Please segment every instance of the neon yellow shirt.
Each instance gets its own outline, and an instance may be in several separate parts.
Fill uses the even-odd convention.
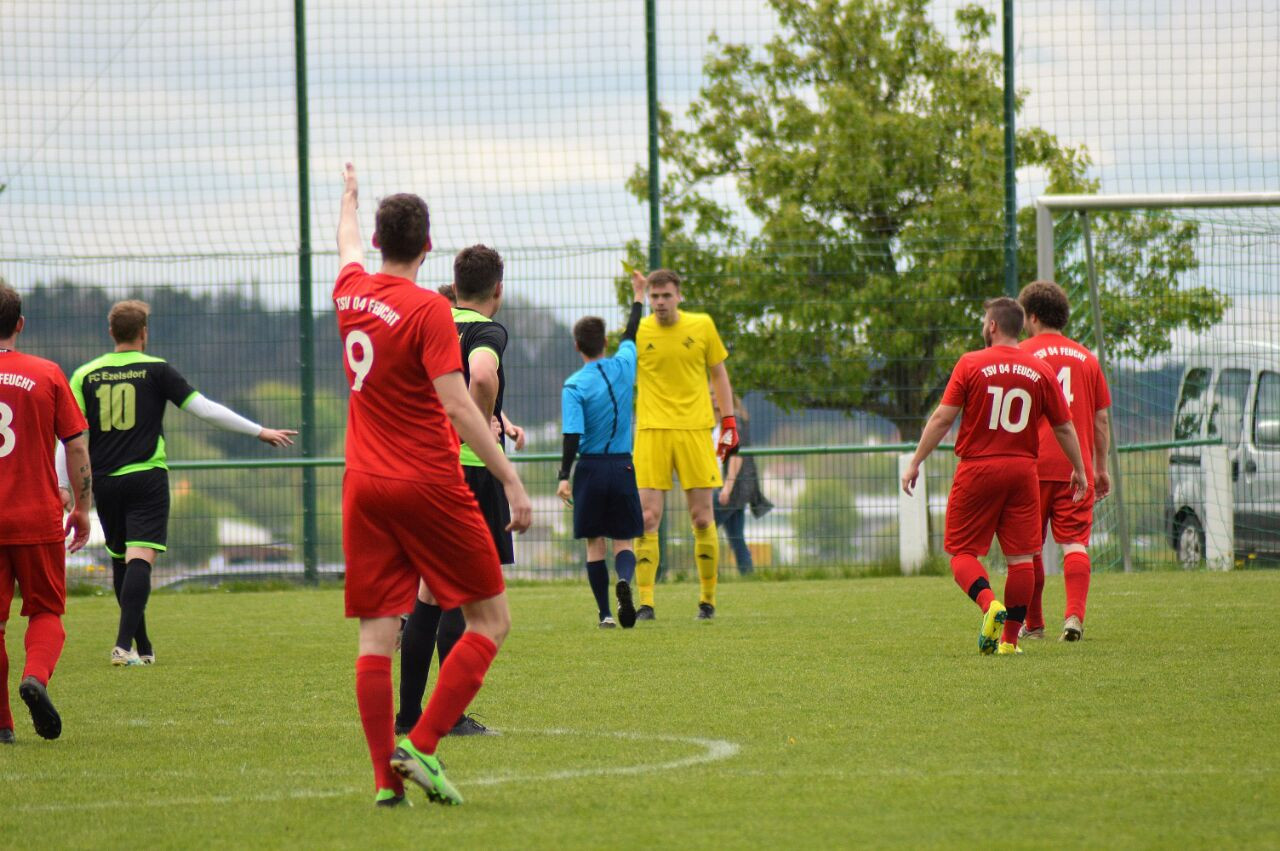
[[[716,425],[708,385],[708,369],[724,361],[728,354],[719,336],[712,318],[706,314],[680,311],[678,320],[671,326],[662,326],[651,314],[640,322],[636,341],[638,356],[636,398],[638,429],[709,429]]]

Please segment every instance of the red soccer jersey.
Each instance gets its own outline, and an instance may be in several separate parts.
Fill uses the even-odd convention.
[[[359,263],[349,264],[340,271],[333,294],[350,393],[345,453],[347,468],[376,476],[429,483],[453,483],[463,480],[459,462],[459,441],[431,381],[441,376],[462,369],[460,349],[449,302],[437,293],[422,289],[407,279],[381,274],[369,275]]]
[[[1021,342],[1021,349],[1048,363],[1065,396],[1078,436],[1090,485],[1094,479],[1093,457],[1095,442],[1094,419],[1096,412],[1110,407],[1111,400],[1107,383],[1098,360],[1088,349],[1064,336],[1050,333],[1038,335]],[[1071,465],[1061,448],[1052,437],[1048,424],[1041,421],[1038,472],[1040,481],[1070,481]]]
[[[1054,426],[1069,421],[1070,414],[1061,390],[1045,363],[1014,346],[995,346],[964,354],[957,363],[941,400],[942,404],[963,407],[963,412],[955,452],[962,459],[1007,456],[1034,458],[1038,456],[1039,432],[1038,423],[1043,416]]]
[[[0,544],[44,544],[63,541],[62,510],[55,469],[56,441],[68,439],[86,431],[88,426],[60,369],[51,361],[14,351],[2,351],[0,355],[0,507]]]

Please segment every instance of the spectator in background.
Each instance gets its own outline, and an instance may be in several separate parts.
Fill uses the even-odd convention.
[[[762,517],[774,507],[762,493],[757,467],[753,457],[735,453],[723,461],[722,472],[724,483],[721,489],[716,491],[714,512],[716,525],[722,530],[733,552],[739,574],[745,575],[753,573],[753,558],[744,536],[746,509],[750,508],[754,517]],[[739,447],[744,448],[751,446],[749,415],[741,399],[735,395],[734,406],[738,421]]]

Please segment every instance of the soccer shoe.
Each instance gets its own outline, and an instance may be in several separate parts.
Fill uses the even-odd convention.
[[[653,607],[649,605],[642,605],[636,610],[635,621],[651,621],[656,620],[655,612]]]
[[[714,619],[715,615],[715,607],[709,603],[703,602],[698,603],[698,613],[695,619],[707,621]]]
[[[628,629],[633,627],[637,618],[637,613],[633,601],[629,583],[624,580],[618,580],[615,590],[618,610],[618,622],[622,628]]]
[[[1000,642],[997,650],[996,651],[996,655],[1011,655],[1022,654],[1023,650],[1020,646],[1013,644],[1004,642]]]
[[[998,601],[993,601],[984,615],[980,630],[978,644],[980,652],[984,655],[990,655],[996,652],[1007,615],[1007,611],[1003,604]]]
[[[397,793],[391,789],[379,789],[376,794],[375,799],[375,806],[389,808],[403,805],[412,806],[403,792]]]
[[[476,720],[473,716],[464,714],[455,724],[446,735],[453,736],[494,735],[501,735],[498,731],[489,728]]]
[[[20,682],[19,695],[29,709],[36,733],[43,738],[50,740],[56,739],[61,735],[62,725],[60,716],[50,699],[45,686],[33,676],[27,676]]]
[[[11,745],[15,744],[15,734],[13,728],[2,728],[0,731],[0,745]]]
[[[137,660],[137,664],[147,666],[155,664],[155,657],[153,653],[151,654],[134,654]]]
[[[1020,629],[1018,634],[1019,640],[1043,640],[1046,636],[1045,630],[1044,626],[1028,629],[1025,623]]]
[[[599,621],[599,628],[604,629],[612,629],[617,627],[617,623],[612,616],[606,616]]]
[[[141,664],[140,659],[134,652],[118,647],[112,647],[111,656],[111,665],[116,667],[131,666],[135,666]]]
[[[1066,619],[1060,641],[1073,642],[1081,640],[1083,635],[1083,625],[1081,619],[1073,615]]]
[[[444,805],[459,805],[463,803],[463,798],[445,776],[443,766],[435,756],[421,753],[414,747],[409,739],[405,738],[401,740],[390,759],[390,767],[404,778],[417,784],[425,791],[430,801]]]

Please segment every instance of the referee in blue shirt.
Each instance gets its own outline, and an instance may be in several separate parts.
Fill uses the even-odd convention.
[[[597,604],[600,628],[633,627],[636,617],[630,586],[636,562],[631,539],[643,534],[643,517],[631,454],[633,440],[632,417],[637,358],[635,339],[642,312],[644,291],[642,278],[639,286],[633,283],[634,297],[629,319],[616,355],[604,358],[606,340],[604,319],[584,316],[573,328],[575,346],[585,364],[565,381],[562,393],[563,452],[557,495],[573,509],[575,539],[587,538],[587,577]],[[605,538],[612,539],[617,576],[618,622],[614,621],[608,599],[609,576],[605,558]],[[576,457],[579,461],[570,486],[570,476]]]

